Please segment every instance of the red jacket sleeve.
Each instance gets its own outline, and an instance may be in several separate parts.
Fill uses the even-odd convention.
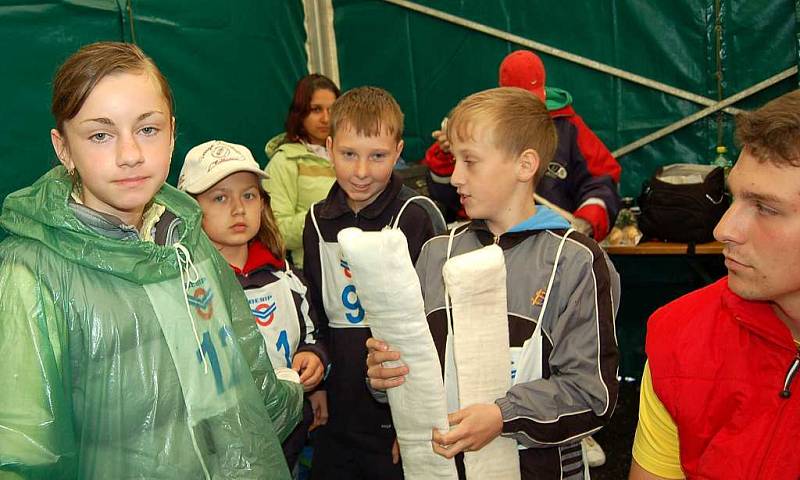
[[[428,149],[422,162],[424,164],[430,169],[430,171],[439,176],[448,177],[452,175],[454,168],[454,160],[453,156],[450,152],[446,152],[441,149],[438,142],[434,142]]]

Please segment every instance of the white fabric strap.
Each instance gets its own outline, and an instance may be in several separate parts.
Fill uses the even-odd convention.
[[[318,202],[312,204],[309,209],[310,214],[312,221],[313,224],[317,233],[319,242],[323,242],[324,241],[314,213],[314,208]]]
[[[286,279],[287,284],[290,290],[302,296],[305,296],[307,292],[307,288],[299,279],[294,273],[289,266],[287,261],[284,270],[275,270],[274,273],[275,276],[280,279]]]
[[[453,352],[453,338],[454,336],[450,296],[446,282],[444,285],[444,294],[445,310],[447,322],[447,338],[445,348],[445,360],[444,373],[445,391],[447,400],[448,412],[452,413],[459,409],[459,398],[457,374],[457,367]],[[449,234],[445,260],[446,261],[450,258],[452,251],[452,246],[456,229],[452,228]]]
[[[445,292],[444,294],[445,308],[447,319],[448,335],[453,335],[452,322],[451,306],[450,301],[450,297],[447,283],[445,281]],[[448,237],[448,241],[445,260],[447,262],[451,257],[452,250],[452,246],[454,239],[456,231],[456,227],[450,230]]]
[[[304,340],[306,344],[316,344],[315,335],[315,327],[310,317],[310,306],[308,301],[307,288],[294,273],[291,269],[287,261],[283,272],[277,271],[275,273],[278,278],[286,277],[289,282],[289,286],[292,291],[298,293],[301,299],[301,303],[299,315],[304,323],[306,328],[306,334]]]
[[[476,404],[492,404],[497,398],[504,397],[510,387],[511,380],[509,373],[511,362],[507,313],[506,270],[503,252],[499,246],[492,245],[448,259],[443,268],[443,276],[452,304],[455,361],[457,368],[459,399],[461,409]],[[516,442],[513,438],[498,437],[478,451],[464,453],[467,480],[512,480],[520,478],[519,456]]]
[[[562,252],[567,239],[574,230],[575,229],[569,228],[563,236],[558,246],[553,266],[543,301],[542,307],[539,313],[535,330],[532,337],[541,336],[542,326],[545,312],[549,304],[550,295],[555,278],[557,273],[557,269]],[[542,378],[539,374],[536,378]]]
[[[392,225],[392,228],[398,228],[399,222],[402,214],[406,208],[411,202],[416,201],[424,201],[429,203],[433,206],[436,213],[438,213],[439,219],[442,225],[446,225],[446,221],[441,213],[441,212],[435,202],[426,196],[419,195],[410,198],[405,202],[399,211]],[[433,219],[430,220],[433,222]]]
[[[409,372],[404,383],[387,391],[389,402],[403,461],[404,476],[408,480],[436,479],[457,480],[457,474],[454,462],[436,454],[432,449],[432,432],[434,428],[444,432],[449,430],[444,388],[437,354],[427,323],[419,281],[409,256],[406,236],[398,229],[387,229],[377,232],[364,232],[357,228],[348,228],[339,232],[338,240],[348,264],[362,305],[365,310],[373,335],[387,342],[391,349],[402,352],[402,362],[388,366],[409,365]]]

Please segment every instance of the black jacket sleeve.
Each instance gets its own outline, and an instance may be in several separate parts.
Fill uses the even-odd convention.
[[[311,219],[311,211],[307,214],[303,234],[304,262],[303,274],[305,278],[308,289],[308,298],[311,307],[315,312],[317,320],[316,326],[318,338],[323,344],[327,344],[328,327],[329,321],[325,313],[322,294],[321,263],[319,248],[319,239],[315,228]]]

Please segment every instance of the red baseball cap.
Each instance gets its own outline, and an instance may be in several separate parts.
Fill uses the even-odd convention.
[[[502,87],[518,87],[529,91],[545,102],[545,86],[546,72],[542,61],[539,56],[530,51],[524,50],[517,50],[506,56],[501,63],[499,69],[499,85]]]

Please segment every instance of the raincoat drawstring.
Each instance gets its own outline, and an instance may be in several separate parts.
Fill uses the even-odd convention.
[[[175,250],[181,278],[184,301],[197,345],[199,354],[204,367],[205,374],[208,374],[208,364],[204,350],[198,334],[196,326],[192,315],[188,298],[187,290],[192,282],[196,282],[200,279],[200,275],[192,260],[191,256],[187,248],[178,242],[172,246]]]

